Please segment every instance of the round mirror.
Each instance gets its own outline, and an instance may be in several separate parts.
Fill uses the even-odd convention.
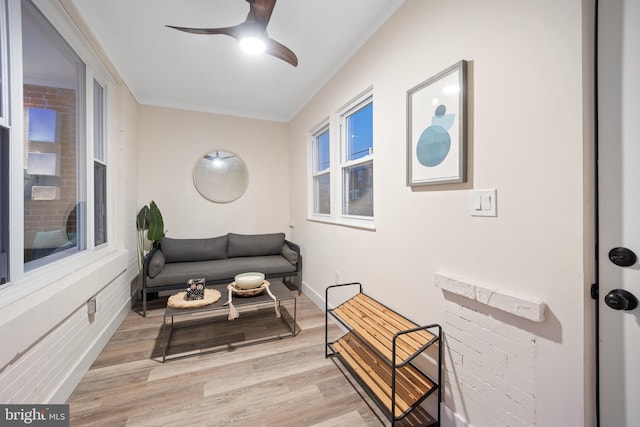
[[[237,199],[244,194],[248,186],[248,172],[245,164],[236,154],[226,151],[215,151],[203,156],[196,164],[194,168],[194,182],[197,189],[205,198],[215,202],[229,202]]]

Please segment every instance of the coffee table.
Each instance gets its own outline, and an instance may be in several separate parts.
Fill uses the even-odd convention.
[[[164,363],[167,358],[167,349],[174,331],[180,329],[194,328],[193,324],[182,327],[176,325],[175,318],[185,317],[199,313],[224,314],[229,314],[228,297],[228,291],[226,283],[218,285],[207,285],[207,288],[218,290],[221,294],[221,298],[213,304],[198,308],[176,308],[168,307],[165,309],[163,321],[163,328],[169,328],[168,336],[163,348],[163,353],[162,362]],[[282,339],[296,336],[296,325],[297,303],[296,295],[290,291],[282,281],[277,279],[269,279],[269,289],[271,293],[276,299],[275,303],[280,311],[282,302],[292,302],[293,308],[293,320],[291,324],[286,320],[284,312],[280,318],[286,326],[290,333],[283,335],[279,335],[253,340],[245,345]],[[243,308],[249,307],[254,308],[265,305],[274,306],[274,300],[266,291],[259,295],[247,297],[233,295],[233,305],[239,312]],[[226,317],[224,321],[232,322],[237,320],[226,320]],[[195,326],[202,326],[202,322]],[[273,315],[275,318],[275,310]]]

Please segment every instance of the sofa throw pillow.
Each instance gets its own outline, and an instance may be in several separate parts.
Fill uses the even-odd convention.
[[[165,258],[163,253],[161,250],[157,250],[152,257],[149,263],[148,268],[148,274],[150,278],[154,278],[158,275],[164,266],[165,262]]]
[[[285,237],[284,233],[261,234],[247,235],[231,233],[227,235],[228,239],[227,256],[231,257],[261,256],[272,255],[277,255],[281,254],[282,246],[284,243]]]
[[[285,243],[282,247],[281,253],[292,265],[296,265],[296,264],[298,260],[298,253],[292,249],[286,244]]]
[[[160,245],[161,249],[164,254],[166,262],[179,262],[202,261],[220,259],[226,258],[227,246],[227,236],[219,236],[221,237],[198,239],[184,239],[162,238]]]

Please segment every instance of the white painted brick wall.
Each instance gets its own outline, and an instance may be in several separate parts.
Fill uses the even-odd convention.
[[[97,295],[99,310],[91,320],[87,314],[86,304],[81,306],[59,325],[54,325],[50,332],[42,338],[18,358],[8,365],[0,374],[0,401],[7,403],[65,403],[52,401],[63,386],[68,386],[69,378],[78,377],[78,381],[84,373],[76,371],[91,348],[112,324],[119,312],[130,304],[129,285],[126,275],[122,274],[107,286]],[[39,316],[46,320],[46,313],[34,313],[34,316]]]
[[[469,279],[436,273],[434,279],[434,286],[438,287],[446,291],[466,298],[511,314],[520,317],[537,322],[543,322],[546,316],[546,304],[541,300],[534,298],[514,295],[509,292],[488,285],[475,282],[472,283]]]
[[[473,427],[528,427],[536,425],[535,384],[536,339],[533,334],[497,319],[489,314],[491,310],[483,312],[481,303],[474,299],[465,307],[463,298],[457,298],[453,301],[445,298],[445,317],[443,326],[445,347],[444,404]]]

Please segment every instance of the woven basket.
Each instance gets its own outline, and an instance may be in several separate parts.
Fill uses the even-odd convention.
[[[265,286],[269,284],[268,280],[264,280],[260,286],[252,289],[242,289],[237,286],[235,281],[230,283],[229,286],[231,286],[232,290],[235,295],[246,297],[255,296],[264,293],[266,289]]]
[[[281,317],[278,300],[271,292],[269,289],[270,284],[268,281],[264,280],[260,287],[252,289],[239,289],[234,281],[227,286],[228,292],[228,298],[229,314],[228,319],[231,320],[238,318],[240,314],[234,306],[232,300],[234,294],[243,297],[248,297],[258,295],[266,291],[273,300],[274,302],[274,310],[277,318]]]

